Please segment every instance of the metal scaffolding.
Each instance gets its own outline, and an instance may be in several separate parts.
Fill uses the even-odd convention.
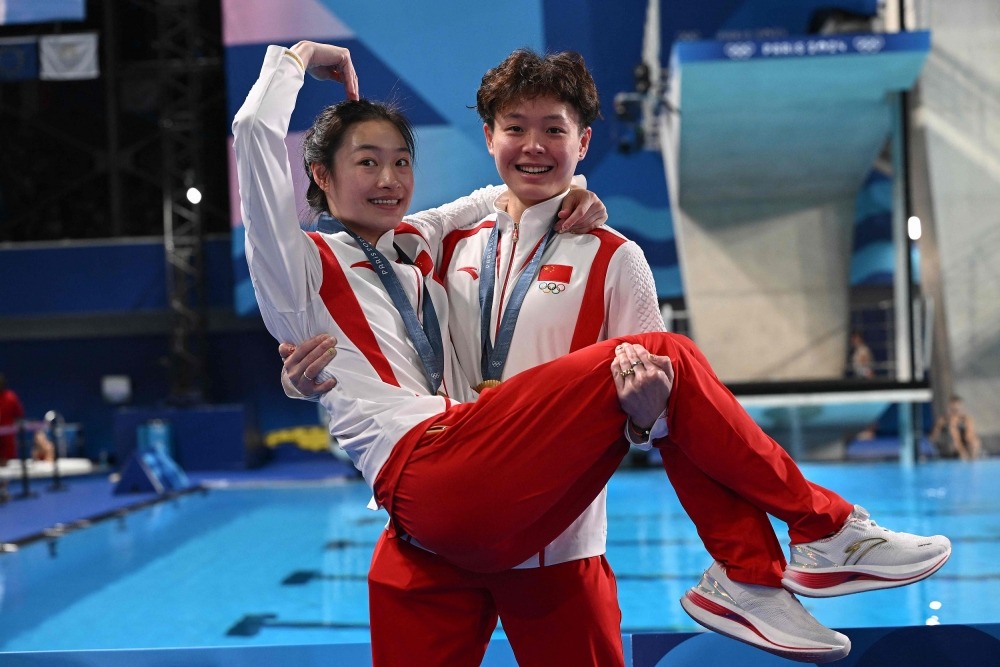
[[[162,226],[164,243],[167,299],[171,315],[169,353],[166,359],[169,377],[169,402],[176,404],[198,403],[206,398],[205,349],[205,306],[203,260],[206,212],[199,196],[216,176],[207,172],[223,168],[215,164],[206,164],[207,142],[221,142],[223,134],[210,126],[210,119],[224,106],[219,36],[206,28],[200,0],[130,0],[126,4],[105,0],[105,39],[109,65],[119,70],[108,72],[109,110],[119,110],[127,90],[137,86],[152,96],[152,105],[132,92],[130,105],[150,104],[154,109],[155,125],[153,136],[145,136],[137,142],[160,162],[146,160],[148,181],[156,186],[162,205]],[[148,47],[138,58],[130,61],[114,57],[125,49],[116,47],[115,19],[128,11],[128,23],[145,25],[151,34]],[[109,143],[124,165],[133,166],[134,145],[120,151],[112,118],[109,112]],[[120,210],[121,182],[113,169],[110,180],[112,211]],[[117,99],[114,91],[123,91]]]
[[[181,403],[198,402],[204,399],[205,315],[203,264],[203,230],[200,198],[187,195],[191,188],[200,188],[204,167],[200,143],[204,136],[204,101],[209,77],[218,70],[218,60],[202,56],[204,41],[199,30],[197,0],[160,0],[140,3],[156,12],[157,38],[155,46],[162,104],[160,116],[160,139],[162,150],[162,191],[164,242],[169,305],[172,315],[170,354],[170,400]]]

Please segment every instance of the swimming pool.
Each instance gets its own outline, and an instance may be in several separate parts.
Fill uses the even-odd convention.
[[[0,652],[66,649],[237,646],[366,642],[368,638],[366,575],[373,545],[385,521],[385,513],[366,510],[369,492],[358,482],[328,482],[260,487],[219,487],[184,495],[0,555]],[[809,478],[867,506],[879,522],[899,530],[947,533],[954,541],[954,557],[934,578],[910,587],[827,600],[802,600],[823,623],[839,628],[880,626],[996,622],[995,601],[1000,593],[1000,569],[994,556],[1000,537],[1000,509],[995,490],[1000,482],[1000,460],[975,463],[937,462],[908,467],[893,463],[804,465]],[[683,612],[676,601],[710,563],[695,532],[659,470],[621,471],[609,486],[609,557],[618,576],[624,633],[700,629]]]
[[[0,650],[204,646],[326,642],[367,640],[366,565],[384,516],[364,509],[368,496],[360,484],[328,484],[247,489],[216,489],[185,495],[70,533],[54,541],[38,542],[1,557]],[[249,632],[253,616],[266,620],[272,626]],[[295,580],[303,571],[320,573],[314,581]]]

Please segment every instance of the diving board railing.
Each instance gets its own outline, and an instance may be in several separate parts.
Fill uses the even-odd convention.
[[[847,441],[879,420],[890,405],[898,406],[899,461],[904,464],[912,464],[917,460],[918,444],[924,433],[915,414],[918,405],[931,402],[933,395],[929,386],[920,384],[905,385],[891,382],[865,381],[846,381],[808,385],[785,385],[768,388],[771,393],[756,393],[765,391],[764,385],[755,385],[752,392],[745,386],[730,386],[744,408],[765,431],[783,445],[796,460],[811,458],[842,458]],[[815,451],[825,449],[831,452],[825,455]],[[786,391],[780,390],[785,386],[790,388]]]
[[[847,318],[851,323],[851,329],[860,331],[874,351],[874,379],[850,378],[846,368],[843,376],[822,380],[774,381],[764,378],[756,382],[727,383],[742,404],[762,428],[789,450],[793,457],[800,460],[809,458],[834,459],[842,455],[846,441],[879,420],[890,406],[898,406],[899,460],[909,464],[916,460],[920,442],[926,431],[919,418],[919,406],[933,401],[933,391],[927,380],[931,355],[929,330],[932,314],[930,301],[919,298],[914,300],[913,381],[900,381],[897,359],[894,307],[891,299],[851,305]],[[691,329],[688,311],[663,303],[660,309],[668,330],[695,338]]]
[[[0,435],[15,435],[17,439],[17,458],[10,461],[6,466],[0,467],[0,503],[12,499],[17,500],[30,498],[36,495],[31,489],[31,479],[48,478],[52,481],[46,490],[53,491],[62,491],[66,489],[61,462],[66,458],[67,452],[66,424],[62,415],[54,410],[49,410],[42,420],[20,420],[11,426],[0,427]],[[44,456],[44,460],[39,460],[35,453],[35,440],[39,434],[52,451]],[[20,491],[12,494],[8,483],[14,480],[20,480]]]

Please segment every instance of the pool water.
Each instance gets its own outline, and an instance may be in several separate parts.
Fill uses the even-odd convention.
[[[385,516],[365,510],[368,495],[360,484],[255,489],[216,489],[184,496],[68,534],[51,544],[37,543],[0,558],[2,586],[0,648],[7,651],[74,648],[167,647],[265,644],[290,639],[300,643],[332,640],[327,624],[336,628],[337,641],[367,640],[366,563]],[[251,635],[227,634],[247,616],[274,614],[277,621],[307,624],[284,639],[282,630],[259,631]],[[291,575],[305,571],[329,574],[307,583],[290,585],[283,582]]]
[[[0,652],[68,649],[233,646],[364,642],[368,640],[366,574],[372,550],[387,515],[365,509],[370,491],[359,482],[328,482],[262,487],[219,487],[188,494],[0,555]],[[996,622],[1000,616],[994,601],[1000,597],[1000,568],[995,557],[1000,536],[1000,460],[970,464],[947,461],[907,467],[894,463],[805,465],[808,477],[867,507],[878,522],[893,529],[950,535],[954,545],[953,558],[936,576],[915,586],[832,599],[802,601],[822,623],[837,628]],[[622,471],[609,484],[609,557],[618,577],[624,632],[699,630],[676,602],[711,562],[660,470]],[[774,523],[783,540],[785,527]]]

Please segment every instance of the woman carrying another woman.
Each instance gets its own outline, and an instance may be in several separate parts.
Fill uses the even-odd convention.
[[[462,568],[487,572],[512,568],[549,543],[591,503],[629,450],[625,429],[648,436],[655,422],[666,420],[668,439],[702,469],[788,524],[796,560],[785,575],[789,587],[806,594],[836,578],[849,592],[911,583],[934,573],[951,554],[948,539],[891,533],[853,515],[845,522],[839,507],[827,512],[786,511],[803,496],[816,493],[794,465],[774,465],[788,455],[752,421],[689,339],[664,332],[622,337],[599,343],[513,376],[469,404],[448,333],[447,300],[432,271],[441,229],[431,224],[398,225],[412,196],[413,136],[404,118],[380,105],[352,100],[325,109],[317,124],[330,134],[329,155],[305,155],[311,178],[310,202],[339,220],[341,232],[309,236],[299,229],[285,142],[289,119],[306,70],[318,78],[344,80],[350,98],[357,97],[357,81],[346,49],[302,42],[291,49],[269,46],[260,77],[233,122],[249,267],[265,323],[276,340],[302,341],[321,333],[333,333],[339,349],[318,380],[337,385],[320,399],[331,415],[331,432],[355,463],[389,515],[394,529]],[[830,660],[846,655],[851,642],[838,633],[835,646],[824,640],[794,648],[798,659]],[[837,547],[877,535],[881,545],[848,564],[834,554]],[[698,604],[728,604],[705,590]],[[736,618],[724,631],[741,638],[741,625]],[[448,216],[448,206],[432,215]]]

